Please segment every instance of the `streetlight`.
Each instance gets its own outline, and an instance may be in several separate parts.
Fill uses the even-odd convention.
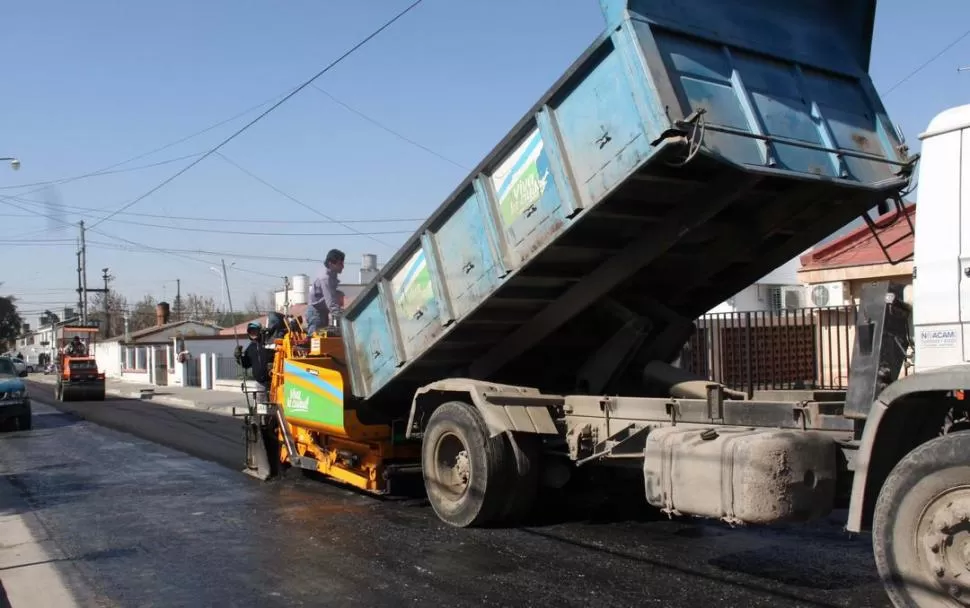
[[[21,162],[18,158],[14,157],[1,157],[0,161],[9,161],[11,168],[16,171],[21,167]]]

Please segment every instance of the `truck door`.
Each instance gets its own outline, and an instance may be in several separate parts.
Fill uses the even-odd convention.
[[[923,141],[919,171],[919,197],[914,252],[914,334],[916,353],[916,372],[965,362],[969,355],[964,337],[970,322],[970,231],[964,228],[964,223],[970,220],[970,199],[961,192],[962,175],[966,175],[969,159],[961,157],[970,117],[970,111],[963,109],[960,116],[945,112],[936,117],[922,136]]]

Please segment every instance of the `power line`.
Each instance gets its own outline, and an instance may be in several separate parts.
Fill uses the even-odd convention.
[[[316,90],[344,108],[378,127],[396,137],[422,150],[463,170],[470,170],[469,168],[439,153],[396,131],[367,115],[350,106],[350,105],[338,99],[331,94],[314,83],[311,86]]]
[[[324,74],[340,63],[347,57],[363,46],[424,1],[417,0],[365,38],[284,97],[231,135],[183,168],[142,195],[127,203],[117,210],[98,220],[91,227],[92,229],[122,211],[127,209],[161,189],[213,154],[240,135]]]
[[[282,232],[248,231],[189,227],[166,225],[135,221],[114,219],[113,222],[124,224],[160,229],[175,230],[182,232],[192,232],[213,234],[236,235],[268,237],[272,236],[287,237],[330,237],[353,236],[391,235],[412,234],[414,230],[368,231],[355,231],[355,234],[337,233],[303,232]]]
[[[56,180],[51,180],[22,184],[15,186],[0,186],[0,190],[16,189],[37,186],[45,187],[52,185],[58,185],[87,178],[131,172],[165,165],[201,155],[204,152],[197,152],[148,164],[122,169],[108,169],[91,172],[82,175]]]
[[[286,220],[274,218],[263,218],[241,219],[214,217],[184,216],[126,211],[118,214],[126,216],[201,222],[279,224],[352,224],[385,223],[418,222],[423,221],[427,218],[411,218],[339,219],[316,220],[298,219]],[[0,195],[7,198],[30,204],[41,205],[45,202],[14,195]],[[69,210],[95,212],[104,211],[104,209],[67,205],[61,205],[64,209]],[[24,215],[9,215],[6,217],[29,217],[34,214],[26,214]],[[203,206],[207,203],[199,203],[194,206]]]
[[[143,249],[152,250],[164,254],[182,258],[209,265],[213,262],[178,253],[170,252],[121,237],[90,228],[86,229],[111,239],[128,243],[133,246]],[[0,194],[0,203],[25,211],[33,211],[24,208],[14,203],[10,202],[9,197]],[[276,275],[238,267],[234,267],[239,271],[269,277],[277,278]],[[74,225],[59,218],[39,212],[34,212],[35,214],[46,217],[63,224],[72,227]]]
[[[235,252],[227,252],[207,250],[201,250],[170,248],[161,248],[168,252],[195,254],[229,258],[248,259],[259,261],[305,262],[312,263],[324,263],[323,259],[280,256],[272,256],[253,254],[247,254]],[[108,243],[100,241],[87,241],[102,247],[129,250],[114,243]],[[344,263],[349,266],[356,265],[360,265],[360,262],[354,262],[348,261]]]
[[[98,170],[75,176],[31,184],[23,184],[0,187],[0,189],[17,189],[38,185],[45,186],[55,184],[62,184],[106,173],[115,168],[175,146],[179,144],[199,136],[248,114],[262,107],[280,97],[281,93],[275,96],[249,108],[227,119],[220,121],[194,133],[154,149],[108,166]],[[203,151],[196,154],[167,160],[162,162],[175,162],[191,156],[200,155]]]
[[[970,28],[954,40],[899,81],[883,93],[884,97],[900,86],[921,71],[927,67],[951,48],[968,36],[970,36]]]
[[[314,213],[326,219],[339,224],[351,231],[360,236],[364,236],[386,247],[392,246],[374,236],[359,231],[352,227],[337,220],[317,209],[298,199],[294,196],[284,191],[226,156],[220,152],[215,153],[225,161],[252,178],[266,186],[295,203]]]

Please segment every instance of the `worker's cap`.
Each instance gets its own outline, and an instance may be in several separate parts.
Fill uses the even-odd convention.
[[[255,330],[255,331],[259,331],[262,327],[256,322],[250,322],[247,326],[247,332]]]

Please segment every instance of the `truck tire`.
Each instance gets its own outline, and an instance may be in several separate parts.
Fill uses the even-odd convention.
[[[970,467],[970,432],[958,432],[935,438],[915,448],[895,466],[880,491],[875,508],[872,535],[876,567],[887,594],[896,607],[915,606],[923,607],[963,605],[970,593]]]
[[[458,401],[446,403],[437,408],[428,421],[422,445],[422,467],[425,486],[432,508],[442,521],[456,527],[482,526],[499,519],[501,510],[508,498],[506,491],[508,474],[514,464],[511,448],[504,435],[489,437],[485,423],[479,411],[472,405]]]

